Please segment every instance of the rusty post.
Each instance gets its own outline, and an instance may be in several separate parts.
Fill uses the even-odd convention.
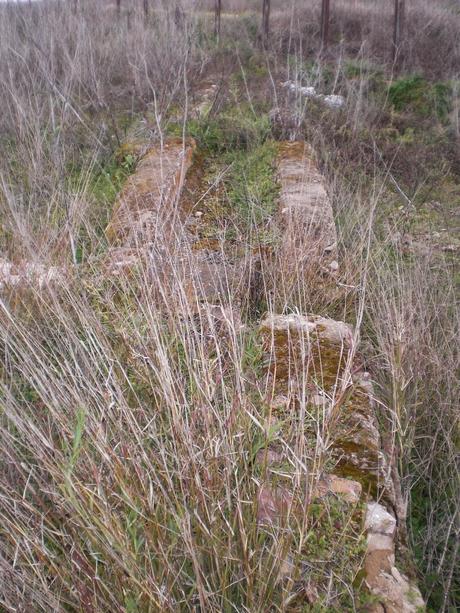
[[[215,35],[218,40],[220,40],[221,30],[221,16],[222,4],[222,0],[215,0]]]
[[[330,0],[322,0],[321,21],[320,31],[321,39],[321,50],[327,49],[329,41],[330,15]]]
[[[271,4],[270,0],[263,0],[262,11],[262,35],[264,43],[268,42],[270,31],[270,14]]]
[[[402,49],[405,24],[405,0],[395,0],[394,15],[393,45],[393,62],[395,70],[399,70],[402,59]]]

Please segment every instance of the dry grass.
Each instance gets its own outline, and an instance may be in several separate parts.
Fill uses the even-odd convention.
[[[0,163],[1,256],[69,264],[68,280],[57,290],[0,296],[1,379],[0,398],[0,530],[1,606],[8,611],[288,611],[291,590],[280,588],[278,576],[288,551],[300,551],[297,534],[307,534],[316,519],[306,512],[301,526],[274,526],[266,532],[258,529],[256,502],[261,473],[253,458],[276,434],[264,426],[266,388],[251,313],[242,326],[237,308],[230,308],[218,320],[210,303],[194,313],[179,276],[166,291],[153,267],[143,262],[132,276],[102,279],[97,259],[106,248],[102,232],[114,195],[98,192],[102,175],[118,185],[107,165],[135,119],[145,137],[163,140],[170,122],[188,113],[195,84],[217,65],[225,76],[244,65],[244,82],[236,97],[227,81],[223,88],[236,107],[246,95],[256,109],[261,108],[259,84],[297,119],[279,128],[284,136],[307,136],[317,148],[334,200],[343,263],[338,293],[322,292],[299,282],[294,297],[273,289],[277,268],[263,269],[257,308],[297,309],[357,322],[370,372],[378,384],[381,421],[388,453],[401,476],[402,496],[407,505],[409,541],[417,556],[423,588],[439,611],[453,610],[458,602],[458,393],[457,386],[459,317],[455,294],[455,263],[437,252],[413,258],[393,238],[405,228],[405,211],[392,217],[391,232],[381,231],[389,200],[400,199],[398,159],[369,146],[388,108],[369,101],[369,65],[389,60],[389,39],[381,5],[361,2],[337,3],[330,60],[305,68],[317,27],[317,5],[299,6],[286,17],[274,1],[272,53],[261,56],[251,18],[245,17],[244,27],[224,22],[224,61],[197,14],[188,11],[179,21],[171,3],[164,2],[146,27],[140,8],[118,21],[112,9],[99,2],[81,2],[77,14],[59,2],[20,8],[0,7],[0,141],[2,148]],[[446,3],[420,2],[412,6],[405,68],[447,80],[458,78],[457,22]],[[301,99],[285,101],[277,77],[306,80],[319,87],[337,87],[352,102],[339,117],[312,110]],[[347,569],[348,549],[338,547],[329,553],[336,561],[320,609],[342,602],[342,610],[359,610]],[[305,425],[298,423],[289,444],[297,478],[296,499],[304,500],[302,488],[320,464],[320,452],[305,448]],[[249,265],[254,234],[252,226],[241,238]],[[344,80],[344,67],[352,55],[360,78]],[[81,259],[77,247],[83,238],[88,253]],[[245,38],[235,54],[234,32]],[[235,297],[230,292],[225,302],[235,307]],[[257,60],[254,74],[246,55]]]

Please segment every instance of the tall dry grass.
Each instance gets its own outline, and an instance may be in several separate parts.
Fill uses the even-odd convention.
[[[0,563],[2,571],[0,601],[5,610],[246,611],[287,610],[290,590],[278,590],[280,567],[296,543],[296,532],[280,525],[264,536],[257,528],[257,493],[261,477],[253,458],[275,434],[263,424],[264,380],[260,371],[260,353],[250,320],[243,326],[235,308],[218,313],[206,301],[198,313],[191,310],[180,277],[166,293],[152,267],[143,262],[130,278],[104,279],[96,263],[86,262],[85,269],[71,268],[64,286],[42,294],[31,290],[15,301],[0,297],[1,393]],[[1,250],[3,257],[75,262],[75,240],[84,231],[95,251],[103,242],[91,192],[91,177],[124,139],[129,118],[144,112],[144,133],[161,140],[171,114],[186,111],[197,76],[215,52],[198,17],[188,10],[179,22],[171,3],[163,3],[146,26],[141,7],[118,20],[112,8],[98,2],[80,2],[78,12],[63,3],[48,2],[20,8],[0,7],[0,137],[3,149],[0,161]],[[318,150],[332,190],[343,260],[339,293],[332,296],[302,285],[295,298],[271,291],[276,270],[266,270],[267,307],[313,311],[359,322],[369,369],[377,382],[387,449],[401,477],[403,499],[407,505],[410,543],[420,559],[420,578],[443,612],[458,603],[458,403],[456,382],[458,318],[452,269],[437,253],[409,260],[393,239],[405,221],[400,217],[388,235],[381,232],[379,212],[397,168],[385,166],[374,156],[374,186],[360,177],[350,186],[344,162],[359,160],[359,129],[378,122],[380,110],[367,105],[365,68],[359,81],[347,84],[348,105],[343,125],[307,122],[309,109],[296,99],[297,122],[286,127],[285,135],[301,137],[305,132]],[[454,74],[458,50],[451,13],[440,2],[413,5],[405,67],[449,78]],[[332,36],[344,38],[334,70],[339,84],[345,57],[357,40],[366,40],[355,52],[362,63],[385,60],[390,43],[381,5],[337,3]],[[286,74],[284,50],[293,51],[288,78],[304,79],[304,61],[317,27],[317,6],[312,4],[284,15],[274,3],[271,91],[282,97],[275,78]],[[289,457],[297,472],[296,498],[303,500],[302,486],[319,462],[320,450],[311,457],[304,445],[304,425],[296,424]],[[354,135],[341,150],[329,133],[345,127]],[[323,606],[336,602],[338,587],[332,581]],[[358,607],[348,583],[339,588],[350,595],[349,611]],[[314,84],[321,85],[324,64],[318,63]],[[69,186],[69,168],[79,168],[78,179]],[[307,531],[311,519],[306,512],[300,532]],[[227,36],[240,28],[224,21]]]
[[[62,258],[61,240],[67,243],[85,222],[85,172],[80,172],[82,165],[90,171],[101,164],[120,145],[133,114],[149,108],[153,117],[145,127],[154,136],[162,129],[170,105],[183,105],[188,81],[204,60],[197,52],[193,15],[187,13],[179,22],[170,3],[156,2],[157,11],[150,24],[146,24],[141,10],[119,20],[111,7],[102,2],[79,2],[77,12],[70,3],[45,2],[26,6],[1,6],[0,54],[2,58],[0,96],[2,111],[0,122],[2,149],[1,176],[6,196],[0,201],[5,213],[4,231],[22,239],[3,243],[3,250],[13,249],[16,256],[42,253],[45,257],[57,245]],[[69,176],[76,167],[80,181],[69,189]]]

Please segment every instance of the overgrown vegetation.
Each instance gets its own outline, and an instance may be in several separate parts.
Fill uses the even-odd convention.
[[[199,208],[205,211],[205,224],[200,231],[201,237],[207,239],[219,239],[223,232],[227,241],[251,241],[253,248],[276,239],[268,232],[267,223],[276,211],[278,188],[274,171],[277,148],[271,137],[271,126],[267,114],[262,112],[258,113],[245,104],[230,111],[225,109],[215,118],[205,114],[198,119],[193,119],[188,122],[186,128],[187,135],[195,139],[198,146],[198,161],[193,171],[203,176],[192,197],[199,202]],[[182,127],[174,123],[168,128],[171,134],[178,135]]]
[[[459,547],[458,260],[457,202],[460,196],[458,32],[459,12],[446,1],[410,3],[406,46],[400,75],[393,72],[387,14],[376,2],[336,2],[329,52],[319,57],[316,3],[273,2],[271,42],[262,50],[256,15],[237,15],[247,4],[229,2],[230,14],[223,14],[220,46],[214,41],[210,19],[191,3],[154,2],[147,22],[139,4],[124,2],[120,18],[113,7],[97,1],[67,3],[46,1],[25,6],[0,6],[0,141],[3,154],[0,159],[0,262],[31,260],[69,266],[68,283],[52,292],[0,292],[0,440],[2,456],[0,471],[0,606],[7,611],[357,611],[370,602],[358,573],[364,549],[359,517],[332,498],[312,505],[295,526],[260,527],[256,518],[261,471],[254,458],[270,442],[292,446],[297,482],[307,481],[316,465],[314,444],[305,445],[305,424],[297,424],[286,441],[281,427],[268,423],[261,353],[251,319],[241,322],[235,308],[216,321],[210,303],[192,312],[182,286],[172,295],[161,295],[162,274],[142,264],[130,275],[104,279],[95,257],[106,252],[104,232],[117,193],[137,162],[131,151],[116,155],[122,141],[163,142],[169,134],[193,136],[199,145],[200,179],[192,206],[204,215],[200,239],[226,240],[228,253],[258,254],[262,245],[276,252],[272,221],[277,209],[278,185],[273,173],[277,138],[306,138],[315,148],[331,189],[339,235],[340,266],[334,295],[305,286],[299,310],[326,313],[360,325],[365,365],[376,383],[384,441],[401,476],[402,496],[408,507],[408,542],[430,612],[452,612],[460,607]],[[345,108],[335,111],[281,86],[287,79],[346,97]],[[273,284],[277,270],[258,268],[258,302],[268,309],[287,301]],[[301,551],[303,573],[293,583],[282,579],[282,570],[299,532],[307,536]],[[201,111],[191,107],[192,94],[200,101],[204,81],[217,86]],[[304,491],[294,490],[301,504]]]

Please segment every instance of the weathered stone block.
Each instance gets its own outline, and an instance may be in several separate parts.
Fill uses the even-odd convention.
[[[283,389],[287,391],[291,384],[306,378],[316,382],[322,389],[331,389],[339,383],[352,345],[353,335],[351,327],[343,322],[312,315],[308,316],[291,314],[293,315],[270,315],[260,324],[259,331],[263,342],[264,352],[264,362],[274,379],[275,385],[280,394]]]

